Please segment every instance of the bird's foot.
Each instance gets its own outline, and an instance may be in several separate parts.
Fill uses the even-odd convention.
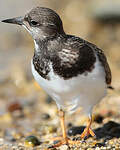
[[[59,147],[62,145],[68,145],[68,149],[69,147],[69,145],[76,145],[80,144],[80,141],[74,141],[69,139],[68,137],[64,139],[65,138],[60,137],[56,137],[51,139],[55,144],[54,144],[50,147],[49,148],[49,149]],[[57,143],[56,144],[56,142],[57,142]]]
[[[95,135],[95,134],[90,127],[86,127],[80,137],[83,139],[86,137],[88,137],[90,134],[93,138]]]

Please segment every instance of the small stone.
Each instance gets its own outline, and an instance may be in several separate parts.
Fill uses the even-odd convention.
[[[110,140],[109,143],[111,145],[115,144],[114,143],[114,141]]]
[[[97,143],[96,142],[95,147],[101,147],[106,145],[103,143]]]
[[[45,113],[43,114],[42,115],[42,119],[46,120],[50,119],[50,115],[46,113]]]
[[[48,149],[44,149],[46,150],[50,149],[51,150],[57,150],[56,147],[55,149],[53,145],[48,146]]]
[[[52,144],[57,144],[61,141],[58,140],[56,140],[52,142],[54,143]]]
[[[17,101],[13,102],[9,104],[7,109],[9,113],[10,112],[12,116],[12,117],[16,118],[20,118],[24,117],[23,108],[22,104]]]
[[[56,132],[57,129],[53,126],[49,125],[47,126],[45,126],[44,130],[45,128],[45,133],[49,134],[52,133]]]
[[[109,121],[108,123],[104,124],[104,129],[108,131],[109,131],[113,128],[115,127],[119,127],[120,125],[120,124],[117,123],[113,121]]]
[[[17,148],[17,146],[12,146],[12,150],[16,150]]]
[[[41,143],[38,139],[38,138],[32,135],[27,137],[26,136],[25,142],[25,146],[30,147],[34,147],[40,145]]]
[[[94,121],[98,123],[102,123],[102,122],[104,118],[104,117],[98,114],[99,115],[95,115],[94,120]]]
[[[21,139],[19,138],[23,137],[23,134],[21,133],[16,133],[13,135],[15,139]]]
[[[73,126],[71,122],[69,122],[67,126],[69,128]]]
[[[13,112],[17,110],[23,111],[21,110],[23,109],[21,104],[20,103],[16,101],[16,102],[11,103],[9,104],[7,109],[8,109],[9,112]]]
[[[62,145],[60,148],[60,150],[68,150],[68,146],[66,145]]]
[[[120,126],[116,127],[114,127],[109,131],[111,132],[112,136],[119,138],[120,136]]]
[[[96,147],[95,150],[102,150],[98,147]]]
[[[15,131],[15,130],[11,128],[7,128],[5,131],[5,139],[10,142],[16,142],[16,140],[14,136],[13,135]]]
[[[73,127],[68,130],[67,134],[70,136],[74,136],[78,134],[81,134],[83,131],[85,127],[86,126],[79,126],[81,127],[77,126],[79,127]]]

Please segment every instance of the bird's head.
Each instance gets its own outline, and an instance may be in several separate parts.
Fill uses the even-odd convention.
[[[10,19],[3,20],[2,22],[16,24],[21,25],[26,28],[28,32],[32,35],[33,39],[43,39],[50,36],[55,36],[57,34],[64,34],[64,32],[62,22],[58,14],[54,11],[48,8],[41,7],[37,7],[33,9],[23,17],[18,17]]]

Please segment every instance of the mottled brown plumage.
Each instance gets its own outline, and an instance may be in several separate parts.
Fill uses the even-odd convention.
[[[97,53],[98,57],[104,68],[105,72],[106,83],[109,84],[111,84],[112,77],[110,68],[108,64],[107,60],[102,50],[97,48],[98,49],[95,49]]]
[[[109,65],[107,61],[107,59],[103,51],[95,45],[89,42],[86,43],[91,47],[92,47],[92,49],[96,52],[99,59],[101,63],[104,68],[105,72],[105,76],[106,82],[109,86],[110,85],[112,80],[112,76],[111,71]]]
[[[58,14],[49,8],[37,7],[33,9],[23,17],[19,17],[11,19],[4,20],[3,22],[16,24],[23,25],[33,37],[35,45],[35,49],[33,58],[31,62],[32,72],[35,79],[42,88],[56,101],[58,108],[60,112],[61,124],[63,136],[63,140],[59,143],[57,145],[74,143],[74,141],[70,141],[67,137],[64,121],[64,112],[62,111],[69,110],[75,110],[79,107],[82,107],[84,111],[89,117],[89,122],[87,126],[80,137],[83,138],[89,135],[95,136],[94,132],[91,130],[92,116],[92,110],[93,106],[99,102],[106,95],[107,91],[107,85],[110,85],[111,81],[111,72],[106,58],[102,50],[93,44],[86,41],[80,38],[71,35],[67,35],[64,31],[63,27],[62,22]]]
[[[61,36],[57,35],[57,36],[50,38],[48,38],[41,43],[41,41],[38,40],[37,42],[40,46],[38,51],[40,51],[40,54],[36,52],[33,58],[33,62],[35,66],[36,69],[40,75],[46,79],[49,79],[48,74],[50,70],[49,65],[51,61],[53,65],[54,72],[62,77],[62,78],[67,79],[76,76],[80,74],[85,74],[86,76],[88,71],[89,73],[94,68],[94,64],[96,61],[95,54],[97,55],[105,71],[105,75],[106,83],[109,84],[111,83],[111,71],[107,61],[106,57],[103,52],[103,51],[93,44],[82,39],[81,38],[69,35],[63,35]]]
[[[53,68],[54,72],[66,80],[79,75],[82,74],[86,75],[89,71],[90,73],[94,67],[95,61],[96,63],[96,58],[94,52],[91,47],[88,46],[90,45],[86,45],[84,40],[74,36],[68,35],[67,35],[62,38],[61,41],[62,45],[60,50],[59,48],[55,53],[53,59],[52,58]],[[56,46],[57,48],[57,45]]]

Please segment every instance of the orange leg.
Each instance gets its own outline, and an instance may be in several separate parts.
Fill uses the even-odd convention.
[[[86,127],[81,135],[81,138],[84,138],[90,136],[88,135],[95,136],[95,133],[92,131],[91,126],[92,120],[92,116],[89,117],[89,118],[87,127]]]
[[[60,121],[62,130],[62,134],[64,141],[65,139],[65,144],[68,144],[68,140],[66,131],[65,122],[65,112],[61,110],[59,111]]]
[[[55,147],[53,148],[58,147],[64,144],[68,145],[71,144],[72,145],[81,143],[78,141],[74,141],[70,140],[67,136],[65,125],[65,112],[61,110],[59,112],[60,121],[62,132],[62,137],[56,137],[52,139],[53,141],[57,140],[61,141],[58,143],[53,145],[52,147]]]
[[[57,140],[61,142],[57,142],[59,143],[53,145],[52,148],[58,147],[64,144],[68,144],[68,140],[66,132],[65,124],[64,120],[65,116],[65,112],[61,110],[59,110],[59,114],[61,127],[62,131],[62,137],[55,137],[50,140],[55,141]]]
[[[54,147],[57,147],[63,144],[68,144],[68,140],[66,132],[65,123],[65,112],[61,110],[59,110],[59,114],[61,127],[62,131],[62,137],[56,137],[51,139],[54,141],[56,140],[61,141],[59,143],[54,145]]]

